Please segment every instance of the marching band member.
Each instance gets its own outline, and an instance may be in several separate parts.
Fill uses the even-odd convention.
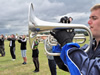
[[[15,43],[16,39],[14,34],[12,34],[12,35],[7,37],[7,40],[10,41],[9,47],[10,45],[10,51],[12,58],[13,62],[16,58],[15,51],[15,45],[16,47]]]
[[[82,50],[84,49],[80,48],[80,46],[76,43],[72,43],[72,38],[75,37],[71,34],[74,32],[71,32],[70,34],[66,32],[67,33],[62,35],[66,35],[66,37],[58,35],[59,34],[55,34],[53,35],[61,45],[62,46],[58,45],[53,47],[54,52],[59,52],[61,53],[60,57],[65,66],[69,69],[68,70],[71,74],[72,75],[82,75],[80,74],[85,75],[100,75],[100,4],[97,4],[95,5],[91,8],[91,12],[88,23],[90,27],[91,32],[92,32],[94,38],[95,38],[94,42],[95,40],[95,44],[93,41],[93,44],[89,51],[87,53]],[[63,70],[65,70],[64,67]],[[70,36],[67,36],[68,35]],[[64,40],[66,41],[63,41]]]
[[[24,62],[21,64],[27,64],[27,60],[26,53],[27,48],[26,50],[27,41],[25,37],[25,35],[23,35],[21,39],[21,37],[19,37],[18,42],[22,45],[20,46],[21,52],[21,54],[23,58]]]
[[[5,56],[5,53],[4,42],[5,39],[3,33],[0,37],[0,50],[1,56]]]

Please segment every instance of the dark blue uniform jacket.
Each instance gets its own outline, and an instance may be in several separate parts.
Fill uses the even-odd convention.
[[[79,46],[75,43],[68,43],[62,47],[62,51],[61,48],[58,46],[53,47],[53,51],[54,49],[55,53],[57,49],[57,52],[61,51],[61,55],[60,56],[62,60],[66,66],[67,68],[68,66],[69,71],[71,74],[72,75],[82,75],[80,74],[85,75],[100,75],[100,42],[98,45],[96,49],[97,50],[93,50],[95,49],[93,45],[87,53],[83,51],[87,48],[87,45],[82,46],[84,47],[79,48]]]

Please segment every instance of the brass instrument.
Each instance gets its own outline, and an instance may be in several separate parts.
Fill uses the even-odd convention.
[[[92,44],[92,38],[93,40],[92,34],[90,30],[86,25],[80,24],[72,24],[68,25],[70,24],[59,23],[49,22],[38,19],[34,14],[34,8],[32,2],[29,7],[28,20],[29,31],[28,29],[29,33],[29,41],[31,46],[34,39],[35,41],[37,34],[41,34],[46,32],[44,31],[48,31],[48,32],[52,31],[52,30],[57,28],[58,29],[65,29],[69,28],[78,29],[82,29],[86,30],[89,36],[89,45],[87,49],[84,51],[87,52],[88,51]],[[55,56],[59,56],[61,54],[59,53],[49,53],[46,49],[46,53],[49,55]],[[50,41],[49,37],[50,39],[50,35],[46,41],[45,39],[45,46],[46,44],[46,43],[48,40],[50,44]],[[77,39],[78,39],[80,38],[76,38]],[[81,39],[85,39],[83,38],[82,38]],[[74,40],[75,38],[74,36]]]

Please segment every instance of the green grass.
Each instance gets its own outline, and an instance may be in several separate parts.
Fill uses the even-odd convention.
[[[4,57],[0,57],[0,75],[51,75],[49,70],[47,57],[46,57],[44,49],[44,47],[43,43],[40,43],[39,46],[39,56],[40,68],[40,72],[36,73],[31,72],[35,69],[33,62],[32,61],[32,52],[29,45],[29,43],[27,40],[27,63],[29,64],[23,65],[22,64],[23,60],[21,56],[20,45],[16,40],[16,52],[15,50],[16,56],[16,60],[14,61],[10,60],[12,59],[10,53],[9,45],[9,41],[5,41],[5,49],[6,55]],[[57,67],[57,75],[71,75],[67,72],[65,72],[61,70]]]

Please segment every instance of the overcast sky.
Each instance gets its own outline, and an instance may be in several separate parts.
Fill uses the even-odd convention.
[[[99,3],[100,3],[100,0],[0,0],[0,34],[17,34],[15,33],[20,34],[28,34],[28,16],[29,4],[32,3],[33,3],[34,7],[35,15],[42,20],[53,22],[58,22],[62,15],[63,16],[65,15],[69,17],[71,16],[74,19],[72,23],[79,24],[83,24],[88,25],[87,22],[89,18],[88,18],[90,13],[90,9],[94,4]]]

